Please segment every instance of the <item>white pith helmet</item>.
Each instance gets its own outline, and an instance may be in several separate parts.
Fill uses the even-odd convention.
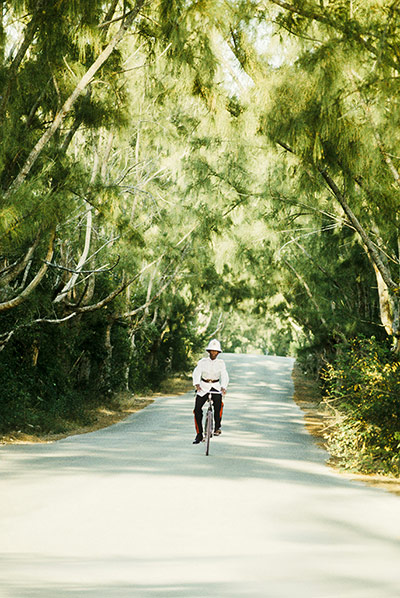
[[[215,351],[222,352],[221,346],[219,341],[216,339],[212,339],[209,343],[207,347],[206,346],[206,351]]]

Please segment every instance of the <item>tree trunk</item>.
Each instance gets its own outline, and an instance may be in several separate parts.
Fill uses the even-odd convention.
[[[379,270],[376,265],[372,263],[375,273],[377,282],[379,303],[380,309],[380,316],[381,322],[389,336],[393,336],[393,314],[394,316],[393,304],[388,288]]]
[[[101,373],[101,389],[107,393],[111,393],[111,374],[112,352],[111,333],[114,320],[110,318],[107,323],[104,342],[105,350],[105,357],[102,364]]]
[[[135,330],[133,330],[130,334],[130,338],[129,349],[127,357],[127,360],[124,369],[124,387],[126,391],[130,391],[129,383],[129,379],[131,363],[135,347]]]

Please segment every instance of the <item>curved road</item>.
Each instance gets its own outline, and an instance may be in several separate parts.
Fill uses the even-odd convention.
[[[204,456],[204,444],[193,446],[193,394],[159,400],[141,412],[108,429],[46,445],[16,445],[0,448],[0,598],[400,598],[400,498],[343,478],[324,465],[328,455],[316,445],[304,428],[302,413],[292,400],[291,360],[286,358],[224,355],[232,380],[226,400],[222,437],[213,439],[209,458]]]

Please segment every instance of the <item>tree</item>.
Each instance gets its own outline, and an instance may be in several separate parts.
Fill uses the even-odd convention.
[[[254,92],[252,97],[253,111],[259,120],[259,132],[274,143],[278,153],[270,170],[268,195],[282,206],[282,200],[297,205],[299,212],[306,212],[309,216],[293,216],[293,221],[304,226],[325,214],[355,231],[360,245],[370,261],[378,288],[381,324],[393,339],[397,351],[399,314],[397,268],[398,263],[397,204],[397,123],[384,107],[396,102],[397,78],[397,56],[393,52],[398,34],[398,15],[395,4],[377,6],[373,3],[356,3],[331,2],[322,9],[314,3],[296,3],[273,1],[256,13],[258,25],[254,28],[245,27],[246,18],[232,32],[231,47],[242,67],[251,76]],[[305,274],[292,264],[287,264],[293,276],[302,287],[319,316],[321,324],[327,320]],[[283,39],[279,63],[269,52],[274,32],[279,32]],[[265,18],[274,19],[274,28],[265,29]],[[304,266],[308,263],[305,252],[298,246]],[[269,43],[259,43],[263,35],[268,37]],[[366,275],[365,282],[370,285],[370,274]],[[354,267],[353,279],[360,275]],[[375,302],[370,292],[371,309]]]
[[[3,138],[0,177],[3,193],[1,212],[2,297],[1,343],[3,372],[17,369],[17,359],[24,359],[28,375],[20,392],[14,393],[28,417],[33,417],[30,404],[46,385],[44,405],[59,404],[64,409],[68,396],[72,405],[79,406],[78,392],[98,389],[105,393],[122,385],[138,384],[136,363],[147,363],[141,383],[155,384],[167,367],[176,368],[190,356],[197,325],[198,282],[192,274],[204,279],[213,257],[209,252],[210,222],[216,231],[216,219],[224,218],[224,202],[211,206],[207,180],[198,194],[188,193],[192,176],[188,158],[191,145],[197,142],[198,132],[210,134],[215,117],[225,112],[225,91],[217,85],[216,35],[225,20],[212,1],[210,15],[201,5],[178,3],[115,2],[101,3],[76,2],[61,13],[61,3],[48,0],[41,4],[8,4],[3,21],[5,34],[4,59],[1,68],[3,92],[1,105]],[[9,387],[2,399],[11,422],[15,415]],[[16,37],[18,50],[9,55],[10,39]]]

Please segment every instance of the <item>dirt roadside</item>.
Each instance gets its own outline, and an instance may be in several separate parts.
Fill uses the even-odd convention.
[[[315,439],[318,445],[327,450],[325,434],[325,429],[329,422],[329,418],[320,405],[321,399],[320,391],[317,383],[307,378],[302,372],[298,364],[295,363],[292,374],[292,378],[294,385],[294,399],[296,403],[303,411],[306,428]],[[343,476],[349,479],[365,483],[372,486],[383,489],[400,496],[400,479],[392,477],[380,475],[368,475],[345,471],[332,458],[328,461],[328,465]]]
[[[28,434],[19,431],[15,431],[7,435],[0,437],[0,444],[14,444],[47,443],[53,442],[70,436],[88,433],[110,426],[123,420],[130,415],[146,407],[153,402],[157,397],[164,396],[177,396],[185,394],[193,388],[191,379],[187,376],[177,376],[166,380],[162,383],[159,391],[146,393],[146,395],[141,396],[137,396],[129,392],[122,392],[115,396],[107,407],[103,406],[88,410],[85,414],[85,419],[90,422],[85,425],[81,425],[71,422],[64,422],[65,431],[61,433],[47,433],[43,434],[37,433]]]

